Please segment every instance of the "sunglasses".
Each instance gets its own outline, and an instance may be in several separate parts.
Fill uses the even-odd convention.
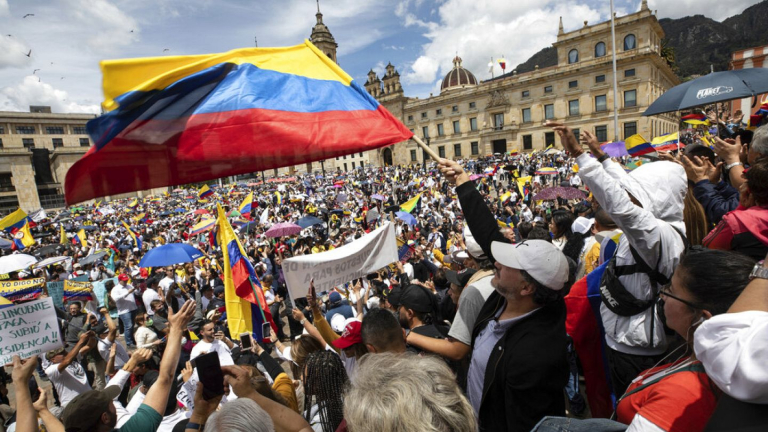
[[[660,295],[674,299],[694,309],[702,309],[701,307],[689,301],[685,300],[670,293],[671,283],[663,286],[660,292]]]

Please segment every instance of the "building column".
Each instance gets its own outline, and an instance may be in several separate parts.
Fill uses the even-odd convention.
[[[13,163],[11,167],[12,179],[18,198],[20,208],[26,212],[30,212],[35,211],[41,208],[34,172],[32,166],[32,162],[31,157],[26,157],[22,158],[13,158],[19,162],[24,159],[24,163]]]

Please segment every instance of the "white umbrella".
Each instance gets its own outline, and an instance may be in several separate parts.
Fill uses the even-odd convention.
[[[47,258],[37,263],[34,268],[37,269],[43,268],[50,265],[62,262],[69,260],[71,260],[71,257],[64,256],[60,256],[58,257],[53,257]]]
[[[4,257],[0,257],[0,274],[5,274],[28,268],[38,262],[37,259],[31,255],[23,254],[13,254]]]

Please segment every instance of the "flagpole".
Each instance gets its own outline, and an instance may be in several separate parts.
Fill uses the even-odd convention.
[[[418,136],[414,134],[412,138],[422,149],[425,153],[426,153],[436,161],[438,161],[440,158],[437,153],[436,153],[421,140]]]
[[[614,119],[614,138],[613,142],[618,142],[618,100],[617,71],[616,48],[615,23],[614,4],[614,0],[610,0],[611,31],[612,45],[612,60],[613,82],[613,86],[614,96],[613,101],[614,111],[613,115]]]

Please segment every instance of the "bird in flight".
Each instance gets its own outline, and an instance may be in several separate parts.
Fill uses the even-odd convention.
[[[34,16],[34,14],[27,14],[22,17],[24,18],[28,18],[26,17]]]
[[[33,72],[33,74],[37,74],[35,73],[41,69],[35,69]]]
[[[32,51],[30,48],[30,51],[26,54],[24,54],[28,57],[31,57],[31,53]]]
[[[163,50],[163,52],[166,52],[170,50],[166,48],[166,49]]]
[[[134,33],[134,30],[132,29],[131,28],[130,33]]]
[[[10,34],[5,35],[8,37],[12,37],[12,35]]]
[[[59,78],[62,80],[66,78],[64,77]]]

